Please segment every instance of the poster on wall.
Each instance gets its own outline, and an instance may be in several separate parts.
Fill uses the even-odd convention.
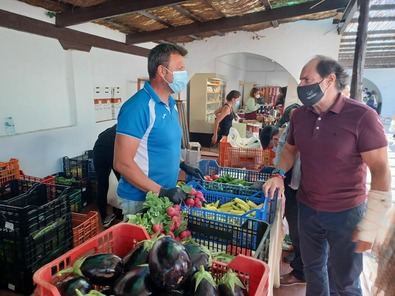
[[[117,118],[121,105],[122,105],[121,90],[119,86],[111,87],[104,87],[96,86],[95,89],[95,94],[94,103],[96,123],[106,121],[114,120]]]

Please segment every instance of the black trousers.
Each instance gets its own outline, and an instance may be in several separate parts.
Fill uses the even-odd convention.
[[[295,256],[293,260],[290,264],[293,270],[292,273],[295,277],[301,280],[304,280],[303,264],[300,251],[299,237],[298,220],[298,204],[296,198],[297,190],[294,190],[286,184],[285,187],[285,195],[286,199],[285,206],[285,216],[287,220],[289,227],[289,232],[292,243],[294,250]]]
[[[107,207],[107,195],[109,187],[109,177],[112,169],[115,175],[118,180],[120,179],[120,175],[113,167],[113,151],[108,151],[102,148],[94,148],[93,157],[94,165],[96,173],[98,189],[97,187],[97,203],[98,209],[103,222],[107,215],[106,211]]]

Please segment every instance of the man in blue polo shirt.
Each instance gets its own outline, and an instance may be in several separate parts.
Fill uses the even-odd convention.
[[[150,81],[145,83],[144,87],[128,100],[122,107],[119,114],[116,135],[114,159],[114,167],[122,175],[118,187],[117,192],[120,197],[120,204],[124,214],[132,214],[142,209],[145,198],[147,192],[151,191],[170,198],[174,203],[180,203],[186,196],[176,185],[180,167],[189,173],[194,170],[183,163],[180,166],[181,153],[181,142],[182,132],[179,122],[178,112],[175,101],[172,97],[171,93],[178,93],[184,89],[189,79],[185,67],[184,57],[188,52],[180,46],[169,44],[160,44],[151,50],[148,59],[148,69]]]

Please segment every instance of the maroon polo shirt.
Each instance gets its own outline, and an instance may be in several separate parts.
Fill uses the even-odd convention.
[[[290,145],[295,145],[300,152],[302,177],[297,197],[300,202],[317,210],[331,212],[337,212],[352,208],[357,206],[366,200],[366,166],[362,161],[361,153],[380,148],[387,145],[384,129],[376,112],[371,108],[359,102],[339,95],[335,103],[327,112],[319,114],[311,107],[303,107],[294,111],[287,141]]]

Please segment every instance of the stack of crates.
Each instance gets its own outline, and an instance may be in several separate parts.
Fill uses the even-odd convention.
[[[266,198],[261,190],[246,186],[227,184],[202,180],[192,180],[188,184],[197,190],[201,191],[208,203],[215,203],[218,199],[221,204],[231,201],[236,197],[246,201],[250,201],[262,207],[256,210],[250,211],[242,215],[228,213],[200,208],[186,208],[182,209],[188,214],[188,228],[192,233],[193,238],[201,244],[205,245],[210,249],[216,252],[225,252],[233,255],[240,254],[252,256],[259,256],[265,260],[268,260],[268,254],[270,225],[273,221],[276,208],[276,200],[271,200]],[[227,175],[239,179],[246,181],[250,186],[253,182],[260,181],[266,181],[270,175],[251,170],[223,167],[219,166],[217,162],[213,160],[201,160],[199,163],[199,168],[205,177],[214,175],[223,176]]]
[[[26,177],[5,181],[0,184],[0,289],[9,289],[18,293],[29,294],[33,291],[32,275],[37,269],[71,249],[72,245],[72,234],[71,213],[68,198],[68,187],[51,184],[37,183]]]
[[[93,151],[89,150],[82,155],[70,158],[66,156],[62,158],[63,164],[63,172],[56,175],[56,180],[57,184],[63,185],[70,186],[74,189],[79,190],[81,197],[81,206],[76,205],[73,211],[78,212],[84,207],[92,200],[96,200],[97,189],[97,185],[96,176],[93,163]]]

